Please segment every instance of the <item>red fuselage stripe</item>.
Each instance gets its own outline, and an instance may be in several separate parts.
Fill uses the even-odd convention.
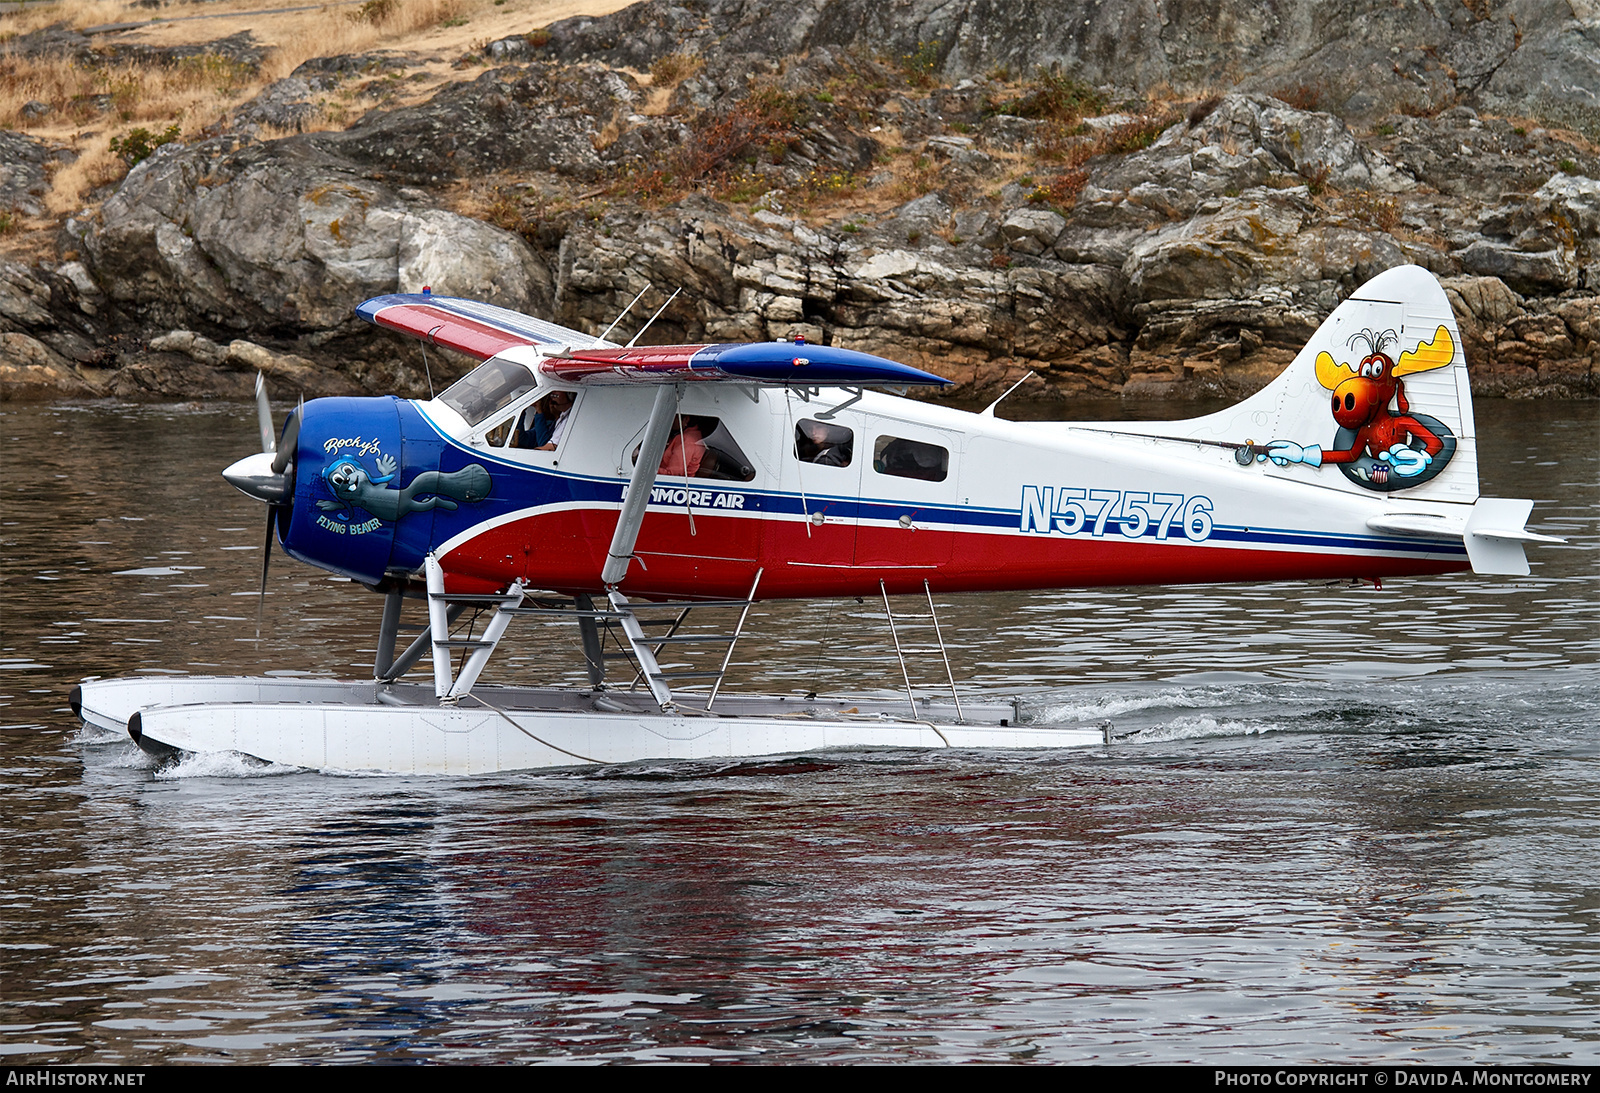
[[[1389,577],[1462,571],[1470,567],[1461,557],[1390,557],[1339,550],[1301,551],[948,531],[839,524],[808,527],[804,522],[717,517],[697,511],[693,536],[683,512],[649,513],[643,521],[637,553],[645,565],[633,564],[621,587],[632,595],[743,597],[758,566],[764,569],[759,598],[875,595],[882,579],[891,593],[920,592],[924,578],[938,591],[1017,590],[1128,585]],[[562,591],[596,591],[615,519],[615,511],[581,509],[544,513],[491,528],[451,550],[442,561],[456,589],[501,587],[517,576],[538,587]]]

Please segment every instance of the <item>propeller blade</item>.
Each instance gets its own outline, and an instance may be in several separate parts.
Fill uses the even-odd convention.
[[[276,451],[275,437],[276,431],[273,426],[270,407],[263,374],[258,372],[255,385],[255,398],[262,444],[262,451],[270,453]]]
[[[281,445],[277,450],[271,463],[272,473],[281,475],[293,463],[297,449],[298,434],[303,416],[304,405],[303,398],[296,411],[290,415],[286,423]]]
[[[276,515],[276,510],[274,506],[269,505],[267,511],[267,530],[264,548],[259,599],[260,604],[264,606],[264,600],[267,584]]]

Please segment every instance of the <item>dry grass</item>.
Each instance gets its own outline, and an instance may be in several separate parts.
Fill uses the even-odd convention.
[[[215,18],[150,23],[150,9],[111,0],[64,0],[7,16],[0,24],[3,40],[63,21],[79,28],[118,22],[146,22],[146,27],[105,40],[107,44],[135,41],[162,47],[207,42],[247,29],[270,51],[258,70],[218,55],[203,55],[173,64],[143,63],[78,64],[55,57],[22,57],[0,40],[0,126],[66,144],[80,159],[56,173],[45,204],[56,215],[77,211],[91,192],[120,178],[127,168],[108,148],[109,141],[140,127],[163,131],[176,124],[186,140],[219,123],[266,86],[311,58],[409,46],[418,40],[448,57],[427,85],[407,87],[419,96],[452,77],[447,61],[470,46],[470,31],[447,30],[482,13],[491,27],[520,17],[488,0],[384,0],[380,3],[338,3],[305,12],[263,13],[261,0],[220,0],[205,7]],[[303,129],[343,128],[358,114],[335,100]],[[22,107],[36,100],[52,107],[41,117],[24,117]],[[615,0],[597,0],[600,11],[620,6]],[[534,9],[553,8],[535,1]]]
[[[547,192],[522,184],[513,174],[504,173],[461,182],[450,195],[449,206],[460,214],[482,220],[519,234],[536,246],[550,246],[557,243],[571,221],[579,216],[598,220],[604,206],[588,204],[590,200],[600,196],[601,191],[591,190],[579,193],[570,190]]]
[[[1029,195],[1030,202],[1051,205],[1063,211],[1071,209],[1088,179],[1088,173],[1083,168],[1093,157],[1110,154],[1126,154],[1149,147],[1164,130],[1185,116],[1182,110],[1168,106],[1151,106],[1148,112],[1113,128],[1084,134],[1079,129],[1050,141],[1050,129],[1035,148],[1035,154],[1041,159],[1060,163],[1060,169],[1036,187]]]
[[[264,73],[272,79],[281,78],[310,58],[363,52],[387,46],[465,17],[470,22],[473,15],[490,6],[486,0],[367,0],[354,8],[332,7],[308,14],[317,18],[306,20],[289,33],[279,36],[275,42],[276,49],[263,66]]]
[[[887,188],[887,196],[897,204],[910,201],[939,189],[944,182],[944,172],[930,155],[906,156],[903,162],[895,162],[891,168],[894,174],[894,180]]]
[[[1041,68],[1018,88],[1015,96],[989,102],[989,113],[1047,120],[1069,127],[1076,124],[1082,116],[1095,114],[1104,110],[1108,104],[1104,96],[1095,89],[1057,71]]]
[[[1403,211],[1395,198],[1371,191],[1353,191],[1336,196],[1332,203],[1336,210],[1390,234],[1401,225]]]
[[[1280,88],[1272,92],[1272,96],[1295,109],[1305,111],[1316,111],[1321,108],[1322,92],[1319,88],[1304,83],[1300,83]]]
[[[679,52],[665,55],[657,59],[650,67],[651,85],[658,88],[667,88],[674,87],[704,69],[704,60],[697,55]]]
[[[130,64],[87,66],[51,58],[30,58],[0,52],[0,126],[26,131],[65,123],[79,127],[103,115],[110,123],[177,122],[185,131],[214,121],[257,91],[262,80],[247,67],[214,55],[192,58],[173,66]],[[23,117],[22,106],[35,99],[52,106],[52,112],[37,120]]]
[[[649,203],[675,200],[692,190],[702,189],[714,193],[746,186],[750,167],[764,156],[770,161],[781,161],[794,134],[799,108],[796,97],[771,86],[757,86],[743,99],[724,108],[699,114],[690,122],[693,135],[662,166],[630,171],[613,181],[612,193]]]
[[[111,150],[108,141],[98,140],[87,143],[77,160],[61,168],[54,174],[50,191],[46,194],[45,203],[49,212],[58,216],[70,215],[82,207],[86,195],[123,177],[128,169],[122,158]]]
[[[393,44],[462,17],[475,9],[493,8],[489,0],[368,0],[367,4],[332,6],[276,20],[256,37],[273,47],[258,72],[221,56],[205,55],[172,65],[150,64],[79,65],[54,58],[22,58],[0,44],[0,125],[21,130],[50,130],[65,124],[78,128],[107,109],[113,120],[128,123],[151,121],[178,122],[186,134],[215,123],[232,109],[312,57],[364,52]],[[125,11],[102,0],[70,0],[49,10],[85,22]],[[22,117],[21,106],[36,99],[53,107],[52,113],[36,120]],[[203,32],[190,24],[187,38],[204,41]],[[39,22],[41,17],[26,11],[24,17]]]
[[[1028,196],[1029,202],[1046,204],[1064,210],[1072,208],[1088,179],[1088,172],[1082,169],[1069,169],[1053,176],[1038,186]]]

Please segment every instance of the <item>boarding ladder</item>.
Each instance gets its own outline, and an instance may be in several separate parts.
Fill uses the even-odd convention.
[[[681,697],[705,698],[704,709],[709,712],[722,686],[737,643],[746,624],[764,570],[757,570],[746,598],[673,602],[632,602],[614,588],[608,596],[613,612],[603,620],[602,648],[608,635],[618,652],[602,653],[602,658],[630,660],[636,671],[629,690],[646,685],[664,711],[678,704],[672,690],[682,681],[700,681],[700,685],[710,684],[707,692],[679,690]],[[736,610],[739,614],[731,632],[716,625],[702,627],[703,612]],[[661,662],[670,651],[675,660]]]
[[[920,717],[907,662],[907,654],[925,656],[938,653],[955,706],[958,723],[964,723],[964,718],[939,620],[928,581],[924,579],[923,586],[928,608],[926,613],[902,613],[897,616],[892,608],[884,581],[880,580],[880,590],[891,635],[913,717]],[[924,642],[914,644],[903,642],[901,636],[903,630],[930,630],[934,639],[932,643]]]
[[[428,639],[431,646],[436,695],[442,704],[453,704],[470,692],[525,596],[522,582],[515,582],[502,594],[455,594],[446,592],[442,567],[430,553],[424,559],[429,621]],[[467,608],[485,609],[490,607],[495,610],[480,637],[455,638],[451,637],[451,626]],[[452,658],[455,650],[461,650],[464,658],[459,672],[452,672]]]

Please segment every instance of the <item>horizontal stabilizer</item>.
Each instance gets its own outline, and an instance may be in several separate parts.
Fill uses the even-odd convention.
[[[953,381],[888,359],[833,346],[775,341],[771,342],[636,347],[619,349],[583,349],[541,360],[539,367],[542,373],[567,382],[589,385],[642,384],[687,381],[729,381],[776,385],[834,386],[947,386]]]
[[[1465,527],[1464,541],[1475,573],[1523,576],[1530,572],[1522,544],[1529,542],[1561,544],[1565,539],[1528,532],[1525,523],[1533,504],[1531,500],[1519,499],[1481,498],[1475,505]]]
[[[505,308],[466,299],[420,293],[382,295],[364,302],[355,309],[358,316],[374,324],[483,360],[514,346],[530,345],[550,348],[578,345],[609,349],[613,343],[597,342],[593,336]]]

